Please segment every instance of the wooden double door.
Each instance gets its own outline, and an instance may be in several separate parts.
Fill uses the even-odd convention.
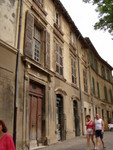
[[[43,109],[44,106],[41,105],[43,105],[43,101],[44,95],[43,96],[44,91],[43,87],[40,85],[36,84],[32,82],[30,84],[29,94],[30,102],[30,141],[37,141],[37,143],[41,143],[42,141],[42,125],[43,127],[42,123]]]

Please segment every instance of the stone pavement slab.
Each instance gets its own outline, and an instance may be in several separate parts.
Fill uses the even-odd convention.
[[[68,140],[61,142],[59,142],[55,144],[48,146],[44,147],[40,147],[36,150],[87,150],[87,144],[86,137],[84,136],[80,137],[75,137],[74,139]],[[106,150],[113,150],[113,131],[106,131],[104,134],[104,140],[106,148],[107,149],[103,149]],[[102,143],[101,142],[100,140],[99,149],[99,150],[103,150]],[[93,150],[94,148],[93,144],[92,143],[93,142],[89,142],[91,143],[91,148],[90,150]]]

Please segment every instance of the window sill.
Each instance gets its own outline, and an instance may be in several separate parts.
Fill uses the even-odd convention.
[[[66,82],[66,79],[64,77],[57,73],[55,73],[55,77],[56,77],[62,80],[62,81]]]
[[[41,6],[36,0],[33,0],[33,6],[37,7],[37,9],[38,9],[42,12],[44,16],[47,16],[47,14],[43,7],[43,3]]]
[[[77,84],[71,83],[71,86],[77,89],[79,89],[77,86]]]
[[[63,36],[64,34],[60,28],[55,22],[54,25],[55,29],[57,29],[59,33]]]

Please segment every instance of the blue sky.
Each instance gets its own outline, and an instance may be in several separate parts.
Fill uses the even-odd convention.
[[[94,30],[93,26],[96,21],[98,21],[98,13],[94,11],[96,7],[90,4],[86,4],[80,0],[60,0],[68,12],[75,24],[83,36],[84,37],[89,37],[93,44],[95,48],[101,57],[106,61],[113,67],[113,42],[112,38],[113,38],[110,34],[101,30]]]

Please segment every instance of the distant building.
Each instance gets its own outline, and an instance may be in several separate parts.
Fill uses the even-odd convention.
[[[9,1],[5,0],[0,2],[0,70],[0,119],[3,119],[8,127],[10,133],[15,137],[16,134],[16,149],[23,150],[31,149],[43,145],[52,144],[60,141],[69,139],[85,134],[85,118],[86,114],[90,114],[93,119],[96,113],[99,113],[105,122],[106,125],[113,120],[113,87],[112,72],[113,68],[105,61],[100,57],[89,38],[84,38],[78,29],[62,4],[59,0],[33,0]],[[19,61],[18,84],[15,84],[17,57],[17,52],[20,52]],[[15,96],[15,85],[17,85],[17,100]],[[15,105],[17,108],[17,115],[15,115]],[[15,118],[17,120],[17,124],[15,127]]]

